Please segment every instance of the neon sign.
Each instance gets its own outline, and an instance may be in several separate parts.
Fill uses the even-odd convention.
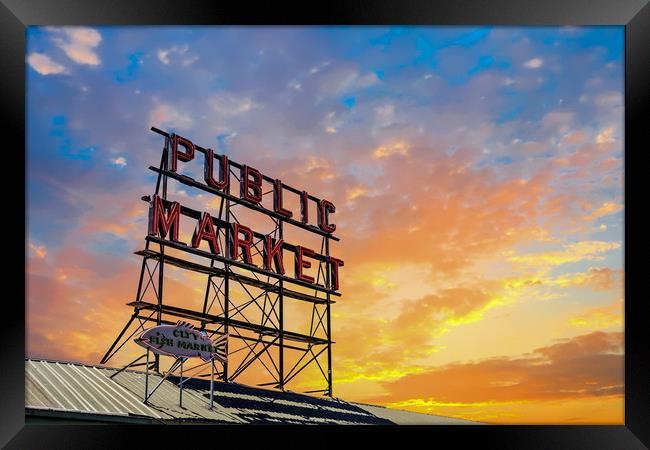
[[[305,286],[316,285],[336,292],[340,287],[339,268],[345,265],[343,260],[330,256],[321,255],[311,248],[290,244],[281,239],[275,239],[270,235],[260,235],[247,226],[239,223],[228,223],[216,218],[204,211],[200,212],[190,243],[179,241],[180,217],[185,214],[185,208],[177,201],[170,202],[155,194],[150,200],[148,236],[165,239],[181,247],[194,249],[197,254],[221,261],[228,260],[243,268],[261,271]],[[283,200],[287,188],[280,179],[269,178],[250,165],[239,165],[239,197],[230,194],[230,171],[233,164],[226,155],[216,155],[212,149],[203,149],[185,137],[175,134],[171,136],[171,149],[168,162],[168,176],[181,179],[193,186],[247,206],[257,211],[316,233],[329,236],[336,230],[336,224],[331,222],[331,217],[336,211],[335,205],[327,199],[317,199],[305,191],[291,190],[300,196],[300,220],[293,219],[294,212],[285,208]],[[200,150],[203,154],[203,183],[178,174],[179,166],[197,159],[195,154]],[[304,271],[312,266],[312,258],[326,263],[330,274],[331,287],[318,282]],[[294,252],[294,268],[292,277],[287,276],[283,261],[283,253],[286,248]],[[261,204],[266,184],[270,184],[273,194],[273,209],[268,209]],[[257,236],[263,244],[262,258],[258,261],[253,258],[253,241]],[[316,202],[317,227],[309,223],[309,200]],[[221,248],[218,240],[219,231],[225,234],[229,249]],[[209,253],[199,249],[202,243],[207,243]]]

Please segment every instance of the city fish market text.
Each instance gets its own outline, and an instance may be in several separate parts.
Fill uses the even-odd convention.
[[[206,332],[197,330],[189,323],[179,322],[175,325],[161,325],[145,330],[139,338],[135,339],[136,343],[156,353],[169,356],[182,357],[186,358],[193,357],[199,357],[204,360],[208,361],[213,359],[224,360],[226,356],[225,351],[225,345],[226,335],[222,335],[215,343],[208,337]]]
[[[175,342],[172,338],[167,338],[161,335],[157,336],[153,336],[148,339],[150,343],[155,346],[161,346],[176,347],[181,349],[198,350],[206,352],[213,352],[217,349],[210,344],[200,344],[196,342],[189,342],[186,340],[177,339]],[[178,335],[174,331],[174,337],[188,339],[186,338],[193,337],[196,341],[196,337],[194,334],[184,333],[180,330],[174,330],[185,335]]]
[[[250,227],[237,223],[223,223],[206,212],[202,212],[197,222],[190,245],[196,250],[205,240],[209,249],[207,256],[221,257],[270,272],[284,276],[283,251],[285,246],[291,248],[295,255],[294,279],[304,283],[319,285],[335,291],[339,289],[339,268],[345,264],[341,259],[319,255],[312,249],[298,245],[289,245],[282,239],[275,239],[270,235],[263,236],[262,264],[258,266],[253,259],[253,252],[255,233]],[[263,184],[268,183],[268,179],[252,166],[242,165],[239,178],[239,201],[273,217],[278,217],[287,222],[309,227],[309,199],[315,200],[305,191],[300,192],[300,220],[292,219],[294,213],[283,207],[283,185],[281,179],[276,179],[272,182],[273,198],[273,211],[262,207]],[[176,201],[170,202],[155,194],[150,200],[148,235],[155,237],[167,238],[180,245],[187,246],[187,244],[179,241],[179,228],[180,218],[184,208]],[[207,191],[217,190],[229,196],[230,172],[230,164],[227,155],[215,155],[211,149],[200,149],[204,154],[204,184],[191,180]],[[185,163],[194,160],[197,146],[189,140],[178,135],[171,135],[172,146],[167,165],[169,173],[177,173],[179,161]],[[336,229],[336,225],[330,222],[330,215],[335,213],[336,209],[333,203],[321,198],[317,203],[316,213],[319,232],[330,236]],[[313,277],[304,272],[312,266],[310,257],[326,262],[330,273],[330,286],[317,283]],[[220,248],[218,234],[221,228],[225,230],[228,250]],[[215,177],[216,167],[215,160],[219,160],[219,175]]]

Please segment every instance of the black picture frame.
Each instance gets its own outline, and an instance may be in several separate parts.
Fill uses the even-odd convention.
[[[640,271],[643,266],[634,263],[641,258],[640,234],[645,222],[640,210],[642,157],[647,148],[643,117],[649,117],[650,85],[650,8],[647,0],[449,0],[445,2],[420,1],[349,0],[315,5],[305,2],[299,7],[271,2],[256,7],[239,2],[146,0],[92,2],[87,0],[2,0],[0,7],[0,45],[2,49],[1,96],[4,100],[2,114],[5,166],[12,169],[3,171],[4,192],[15,196],[16,189],[26,186],[25,150],[25,28],[30,25],[74,25],[251,24],[305,25],[351,24],[488,25],[625,25],[625,235],[624,240],[625,294],[625,424],[618,426],[441,426],[416,428],[431,444],[446,440],[451,442],[501,448],[558,448],[623,449],[646,448],[650,443],[650,367],[648,355],[649,333],[644,321]],[[249,427],[230,427],[217,435],[212,427],[186,427],[98,426],[25,426],[24,383],[25,331],[25,310],[15,295],[4,295],[1,365],[0,444],[10,448],[112,448],[153,445],[154,441],[167,442],[171,433],[184,440],[215,439],[221,445],[252,439]],[[30,219],[26,215],[24,224],[17,217],[11,221],[15,229],[3,239],[13,254],[4,258],[4,263],[20,271],[18,261],[25,263],[26,222]],[[268,439],[278,430],[289,431],[293,439],[305,439],[305,445],[335,428],[272,428],[255,429],[256,438]],[[369,427],[360,429],[352,430],[361,437],[384,440],[386,433],[412,434],[412,427]],[[6,276],[17,286],[17,294],[26,298],[26,278]],[[19,167],[23,167],[23,181],[11,177],[20,178]],[[24,240],[17,239],[22,231]]]

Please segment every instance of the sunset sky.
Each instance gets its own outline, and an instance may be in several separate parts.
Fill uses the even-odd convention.
[[[27,33],[27,356],[97,364],[132,312],[125,304],[135,299],[141,259],[132,253],[144,247],[147,205],[139,197],[153,193],[156,175],[147,168],[159,162],[163,139],[148,129],[153,126],[177,133],[335,203],[338,242],[332,244],[332,254],[345,260],[341,273],[342,296],[332,308],[334,395],[347,400],[496,423],[622,423],[624,418],[623,325],[623,27],[554,28],[370,27],[289,28],[273,27],[118,27],[78,28],[29,27]],[[170,273],[172,296],[202,303],[201,282],[180,271]],[[169,197],[215,213],[216,199],[172,182]],[[117,364],[139,350],[134,345]]]

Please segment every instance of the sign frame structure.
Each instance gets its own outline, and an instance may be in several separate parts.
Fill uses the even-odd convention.
[[[176,325],[161,325],[146,329],[134,341],[146,349],[146,361],[145,382],[144,403],[148,403],[148,400],[167,377],[173,372],[176,367],[180,368],[179,385],[179,406],[182,406],[183,380],[183,363],[188,359],[192,357],[199,357],[205,361],[211,363],[210,384],[210,409],[213,409],[214,397],[214,359],[223,362],[226,358],[225,351],[221,351],[222,343],[227,342],[227,335],[223,335],[215,342],[207,338],[207,334],[203,331],[197,333],[192,325],[182,321],[178,321]],[[166,341],[198,343],[199,339],[204,344],[208,341],[210,346],[215,352],[210,351],[206,357],[203,351],[199,351],[196,355],[185,355],[173,353],[173,351],[163,349],[167,347],[167,343],[162,343],[159,347],[149,341],[153,337],[145,338],[145,334],[156,331],[156,337]],[[167,373],[154,388],[150,393],[149,390],[149,358],[150,352],[157,354],[174,357],[175,361]],[[110,376],[112,378],[119,373],[125,370],[128,366]],[[189,341],[190,335],[194,335],[194,342]],[[167,335],[168,331],[172,331],[172,336]],[[177,333],[181,333],[180,337]]]
[[[284,391],[289,383],[308,368],[323,376],[324,387],[303,392],[332,397],[332,356],[331,305],[336,302],[331,297],[340,296],[338,274],[333,275],[332,264],[343,265],[342,261],[330,256],[330,240],[339,241],[333,232],[264,208],[230,193],[231,181],[220,190],[178,172],[170,156],[178,151],[174,146],[181,137],[151,126],[151,131],[165,137],[159,166],[148,167],[158,175],[153,196],[145,196],[141,199],[151,205],[158,195],[166,209],[173,205],[168,196],[169,181],[219,196],[218,215],[212,217],[220,247],[225,253],[216,255],[170,239],[170,232],[165,236],[147,234],[144,249],[135,252],[142,260],[136,300],[126,304],[134,311],[99,363],[106,364],[137,334],[143,332],[150,323],[157,325],[174,324],[179,320],[193,323],[197,330],[205,331],[212,340],[226,336],[226,359],[218,370],[213,361],[201,363],[185,371],[195,377],[210,377],[213,373],[222,381],[231,382],[255,365],[266,375],[270,375],[270,381],[256,384]],[[320,252],[315,252],[310,261],[317,274],[312,284],[224,257],[230,254],[227,232],[231,224],[239,224],[236,213],[243,208],[253,210],[271,219],[274,230],[265,234],[254,232],[252,251],[263,256],[264,238],[270,234],[274,240],[284,239],[285,225],[301,228],[321,237]],[[207,276],[202,308],[188,309],[171,305],[165,290],[165,267],[170,266]],[[289,301],[306,302],[311,311],[308,334],[289,330],[285,325],[285,304]],[[148,351],[121,369],[143,366],[162,375],[160,355],[156,354],[150,362]],[[280,188],[302,196],[304,202],[328,202],[282,183]],[[227,165],[229,181],[232,177],[241,182],[239,175],[246,166],[230,160]],[[204,213],[180,205],[180,214],[200,221]],[[213,151],[192,143],[193,151],[214,158]],[[174,362],[167,370],[166,377],[181,367]],[[198,263],[178,253],[191,255],[209,263]],[[298,251],[300,247],[285,243],[285,251]],[[261,174],[264,181],[274,183],[278,181]],[[250,318],[251,309],[257,313],[256,318]],[[302,328],[307,329],[305,316]],[[274,194],[271,190],[261,195]],[[146,356],[147,362],[139,362]]]

